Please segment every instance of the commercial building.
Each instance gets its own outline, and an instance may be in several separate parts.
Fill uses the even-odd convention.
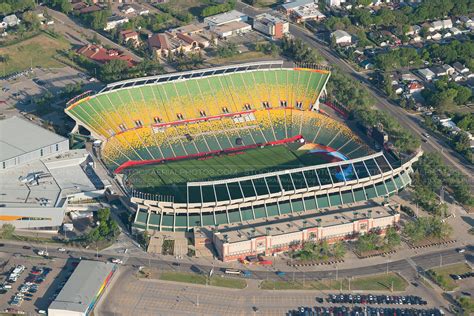
[[[396,225],[400,219],[400,215],[395,207],[383,206],[371,201],[358,203],[346,208],[330,208],[323,213],[313,212],[307,214],[282,216],[269,220],[262,220],[258,222],[254,222],[250,225],[231,225],[213,234],[213,242],[220,259],[226,262],[241,259],[251,255],[263,255],[267,256],[280,253],[292,249],[300,249],[305,242],[317,242],[325,240],[331,243],[339,240],[354,239],[360,234],[376,231],[383,234],[387,227]]]
[[[245,14],[236,10],[231,11],[223,13],[204,18],[204,23],[211,27],[211,28],[217,26],[233,22],[245,22],[248,20],[248,16]]]
[[[285,14],[290,15],[296,8],[309,4],[315,3],[315,1],[313,0],[297,0],[289,2],[283,4],[280,6],[282,10]]]
[[[253,23],[253,28],[258,31],[262,33],[270,36],[274,39],[279,39],[289,32],[289,22],[281,19],[270,14],[265,13],[255,17]]]
[[[294,9],[291,15],[294,21],[298,23],[304,22],[312,20],[316,20],[319,21],[326,18],[326,16],[318,10],[318,4],[314,3],[313,3],[298,7]]]
[[[69,140],[50,131],[40,127],[32,123],[17,117],[11,117],[0,121],[0,169],[6,169],[22,165],[35,160],[64,152],[69,150]]]
[[[117,265],[103,262],[82,260],[76,268],[68,280],[55,300],[50,305],[48,309],[48,315],[53,316],[83,316],[91,314],[94,307],[108,286],[113,275],[117,269]]]
[[[3,161],[8,168],[0,168],[0,202],[2,206],[0,214],[0,226],[6,223],[12,224],[18,229],[38,229],[56,232],[63,223],[65,212],[79,199],[99,197],[104,193],[104,185],[95,173],[90,163],[91,160],[86,150],[68,150],[68,140],[23,119],[14,117],[0,122],[1,148],[1,154],[9,158]],[[16,165],[7,165],[8,161],[15,161]],[[10,156],[13,152],[17,156]]]
[[[104,31],[108,31],[113,29],[117,27],[119,25],[129,22],[129,20],[127,17],[117,16],[119,15],[115,15],[113,16],[112,16],[107,20],[106,25],[104,28]]]
[[[242,22],[234,21],[235,22],[231,22],[224,24],[219,25],[212,27],[211,26],[211,31],[216,34],[219,38],[225,38],[240,34],[243,34],[252,30],[252,26],[246,23]]]

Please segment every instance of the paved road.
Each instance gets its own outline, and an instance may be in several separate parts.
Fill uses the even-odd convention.
[[[302,40],[318,50],[323,57],[332,65],[336,65],[339,69],[348,74],[365,86],[372,94],[377,102],[377,107],[386,111],[399,121],[402,126],[407,128],[417,135],[421,137],[421,133],[428,132],[419,125],[417,116],[409,114],[397,105],[387,100],[386,96],[380,91],[368,82],[367,76],[354,70],[349,64],[339,57],[328,46],[317,41],[313,34],[297,25],[290,24],[290,32],[293,36]],[[454,167],[464,174],[472,185],[474,184],[474,166],[466,162],[462,156],[451,149],[449,145],[436,137],[430,137],[426,143],[422,143],[422,149],[427,152],[436,152],[442,155],[446,163]],[[237,9],[253,17],[258,14],[263,12],[273,11],[267,10],[261,11],[237,1]],[[280,13],[275,14],[280,15]]]
[[[386,263],[372,265],[350,269],[338,269],[334,265],[334,270],[328,271],[297,271],[289,272],[283,277],[276,275],[276,271],[273,267],[269,267],[268,270],[260,271],[252,271],[251,279],[284,279],[288,280],[295,279],[311,279],[338,278],[343,278],[381,273],[388,271],[393,271],[400,272],[408,276],[415,276],[417,267],[421,269],[429,269],[437,266],[466,261],[474,264],[474,247],[470,246],[465,253],[461,254],[457,253],[454,249],[448,249],[436,250],[430,253],[412,257],[411,259],[407,259],[391,261],[388,258]],[[170,261],[162,258],[155,258],[142,254],[135,253],[131,254],[120,254],[108,252],[101,252],[100,257],[96,257],[96,250],[84,250],[70,247],[68,253],[60,252],[55,248],[50,247],[48,250],[50,257],[56,257],[65,259],[70,258],[78,258],[104,261],[108,261],[112,258],[121,258],[125,265],[137,266],[147,266],[163,270],[171,270],[187,272],[201,272],[208,273],[214,266],[188,263],[181,260]],[[30,256],[34,255],[34,249],[40,249],[40,247],[31,247],[31,249],[25,249],[20,246],[22,244],[5,241],[0,251],[8,253],[15,253],[18,255]],[[224,274],[223,269],[219,268],[214,268],[214,274]],[[246,269],[243,265],[241,269]]]
[[[116,43],[103,36],[94,30],[83,27],[64,14],[46,7],[40,7],[46,9],[48,13],[55,21],[54,29],[59,32],[63,34],[66,38],[74,44],[81,44],[83,45],[89,43],[88,39],[93,38],[95,34],[99,40],[104,44],[111,46],[124,52],[128,55],[132,57],[136,61],[140,61],[144,59],[137,55],[127,48]]]

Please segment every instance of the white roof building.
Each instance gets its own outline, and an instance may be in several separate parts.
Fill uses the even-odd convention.
[[[14,14],[6,16],[3,18],[3,22],[9,27],[13,27],[19,24],[20,24],[20,19]]]
[[[245,22],[248,20],[248,16],[245,14],[236,10],[231,11],[223,13],[204,18],[204,23],[211,27],[226,24],[232,22]]]
[[[332,33],[331,34],[331,38],[334,38],[337,45],[338,44],[347,44],[352,42],[352,38],[350,34],[345,31],[341,30],[337,30]]]
[[[303,6],[300,6],[294,9],[292,14],[296,21],[301,22],[307,21],[310,20],[320,20],[325,18],[326,16],[318,10],[318,5],[315,3],[311,3]]]
[[[429,69],[427,68],[423,69],[419,69],[418,72],[423,78],[423,79],[427,81],[431,81],[435,76],[435,73]]]

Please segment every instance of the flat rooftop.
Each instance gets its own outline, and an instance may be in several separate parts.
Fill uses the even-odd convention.
[[[355,203],[349,207],[337,207],[327,208],[323,213],[317,210],[308,212],[301,216],[289,215],[278,216],[271,220],[262,219],[251,223],[240,225],[224,225],[228,227],[219,230],[218,238],[223,239],[225,235],[230,242],[236,242],[249,240],[255,237],[267,235],[267,228],[270,228],[271,235],[281,235],[301,231],[304,227],[308,228],[317,226],[324,227],[329,227],[352,222],[356,219],[367,217],[370,209],[372,218],[382,218],[394,214],[395,211],[388,207],[384,206],[372,201]],[[320,224],[315,220],[320,219]]]
[[[0,203],[5,207],[25,208],[42,206],[47,207],[54,207],[59,200],[69,194],[95,190],[98,187],[90,179],[95,175],[86,173],[87,167],[85,160],[88,154],[86,150],[82,149],[80,150],[73,150],[42,160],[36,160],[17,167],[0,170]]]
[[[218,25],[227,23],[243,18],[241,17],[246,17],[246,14],[236,10],[231,10],[231,11],[207,17],[203,20],[207,23],[210,23],[214,25]]]
[[[12,117],[4,120],[0,120],[0,161],[7,160],[41,148],[67,140],[67,139],[26,120],[16,117]]]
[[[49,307],[49,309],[60,310],[65,310],[85,313],[93,301],[100,292],[107,278],[116,267],[116,264],[94,261],[82,260],[76,268],[59,294]]]

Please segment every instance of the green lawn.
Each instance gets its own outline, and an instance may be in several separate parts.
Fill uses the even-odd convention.
[[[16,44],[2,48],[0,48],[0,55],[9,57],[6,62],[0,62],[0,74],[2,75],[20,71],[27,69],[32,65],[33,67],[40,66],[45,68],[60,67],[64,66],[52,57],[55,55],[61,50],[70,48],[70,44],[63,40],[51,37],[44,33],[40,33],[39,35]]]
[[[206,285],[206,281],[207,277],[204,275],[200,275],[191,273],[179,272],[164,272],[159,274],[159,279],[162,280],[178,282]],[[209,285],[212,286],[231,288],[238,289],[242,289],[247,286],[246,281],[241,279],[228,278],[216,276],[211,277]]]
[[[203,160],[189,159],[150,166],[144,166],[131,169],[127,171],[129,181],[133,184],[134,188],[140,191],[150,193],[154,193],[158,192],[163,195],[172,195],[177,197],[176,202],[180,200],[186,200],[186,183],[190,181],[202,181],[241,176],[246,175],[293,168],[309,165],[319,164],[323,162],[317,155],[305,155],[306,151],[298,151],[299,144],[287,144],[289,145],[270,146],[263,148],[250,149],[236,155],[222,155]]]
[[[457,286],[456,282],[450,276],[450,274],[462,274],[471,271],[471,268],[465,263],[459,263],[436,268],[432,268],[434,269],[429,270],[430,275],[432,276],[435,282],[443,288],[448,291],[454,290]]]
[[[345,279],[339,280],[324,280],[318,281],[312,280],[308,280],[303,283],[302,281],[274,281],[266,280],[261,283],[261,289],[270,290],[341,290],[349,290],[349,280]],[[404,291],[408,285],[408,282],[396,273],[391,273],[387,274],[384,274],[367,277],[354,278],[350,282],[350,290],[369,291],[390,291],[393,283],[393,291]]]

